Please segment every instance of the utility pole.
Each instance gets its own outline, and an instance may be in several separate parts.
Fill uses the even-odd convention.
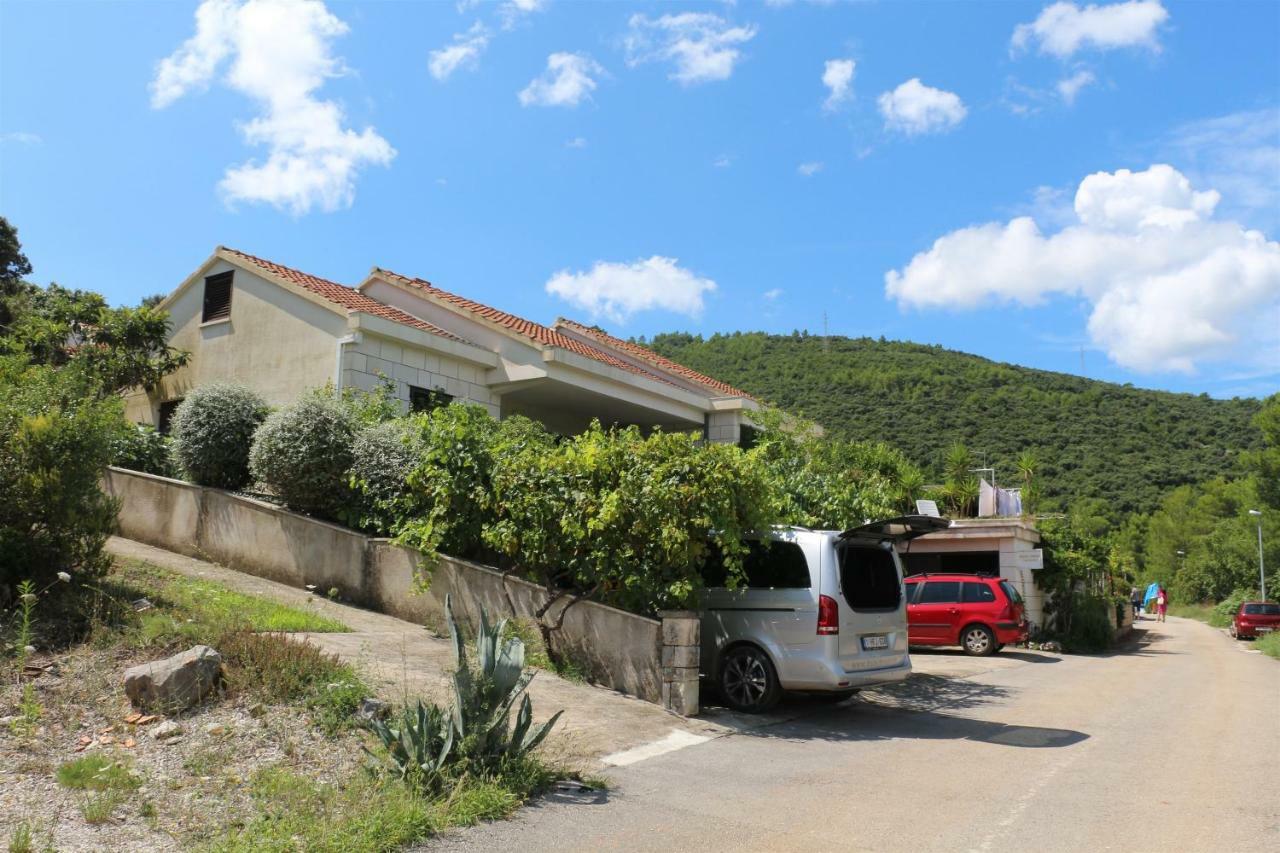
[[[1266,602],[1265,572],[1263,546],[1262,527],[1262,512],[1258,510],[1249,510],[1249,515],[1255,517],[1257,522],[1257,533],[1259,558],[1260,588],[1261,599]]]

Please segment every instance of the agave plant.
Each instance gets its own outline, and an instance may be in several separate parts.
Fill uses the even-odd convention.
[[[404,706],[398,717],[389,721],[371,720],[365,724],[381,741],[391,770],[406,782],[427,790],[438,790],[447,770],[491,772],[511,760],[523,758],[544,740],[563,711],[559,711],[546,722],[535,727],[532,722],[532,705],[525,691],[534,673],[524,669],[524,645],[518,638],[502,639],[507,620],[492,624],[481,607],[476,648],[477,662],[473,668],[467,658],[466,646],[453,613],[451,596],[446,596],[445,613],[455,653],[454,702],[450,710],[418,700],[414,706]],[[512,729],[509,714],[518,699],[520,703]]]
[[[469,664],[464,643],[453,614],[451,596],[446,596],[445,610],[455,654],[453,726],[466,756],[471,760],[488,767],[525,756],[542,742],[563,712],[559,711],[541,726],[533,727],[531,701],[525,692],[535,673],[524,668],[524,643],[518,638],[503,639],[507,619],[491,624],[485,609],[481,607],[476,642],[477,660],[474,669]],[[510,713],[518,699],[515,729],[510,729]]]
[[[415,707],[405,706],[397,719],[389,722],[374,718],[365,724],[380,740],[386,752],[386,758],[399,778],[417,787],[432,790],[438,786],[451,755],[454,742],[454,728],[450,719],[439,706],[418,700]],[[378,758],[366,746],[365,751],[373,757]]]

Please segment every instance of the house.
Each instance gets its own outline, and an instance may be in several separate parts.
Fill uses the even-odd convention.
[[[988,575],[1003,578],[1011,582],[1024,598],[1027,618],[1036,625],[1043,626],[1045,622],[1045,594],[1036,584],[1035,573],[1044,566],[1040,534],[1029,520],[1019,517],[997,517],[973,519],[954,519],[948,529],[925,535],[911,541],[900,548],[905,573],[909,575],[925,573],[959,573]]]
[[[546,326],[440,289],[428,281],[376,267],[355,287],[332,282],[240,251],[221,246],[158,306],[170,314],[170,344],[191,354],[189,363],[150,392],[135,390],[126,397],[126,416],[165,429],[176,405],[192,389],[211,382],[234,382],[255,390],[274,406],[288,403],[307,390],[325,385],[369,391],[388,381],[406,409],[426,409],[458,399],[480,405],[496,418],[522,413],[561,434],[579,433],[595,418],[607,425],[637,425],[646,429],[699,430],[711,441],[737,443],[752,440],[750,413],[760,405],[746,393],[594,327],[564,319]]]

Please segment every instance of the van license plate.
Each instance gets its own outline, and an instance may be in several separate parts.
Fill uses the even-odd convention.
[[[875,636],[865,636],[861,639],[863,650],[874,650],[887,649],[889,646],[888,637],[880,634]]]

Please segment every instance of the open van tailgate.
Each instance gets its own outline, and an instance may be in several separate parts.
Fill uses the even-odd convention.
[[[951,525],[950,519],[923,515],[907,515],[899,517],[877,521],[847,530],[840,534],[840,538],[846,540],[858,540],[881,543],[891,541],[904,541],[946,529]]]

